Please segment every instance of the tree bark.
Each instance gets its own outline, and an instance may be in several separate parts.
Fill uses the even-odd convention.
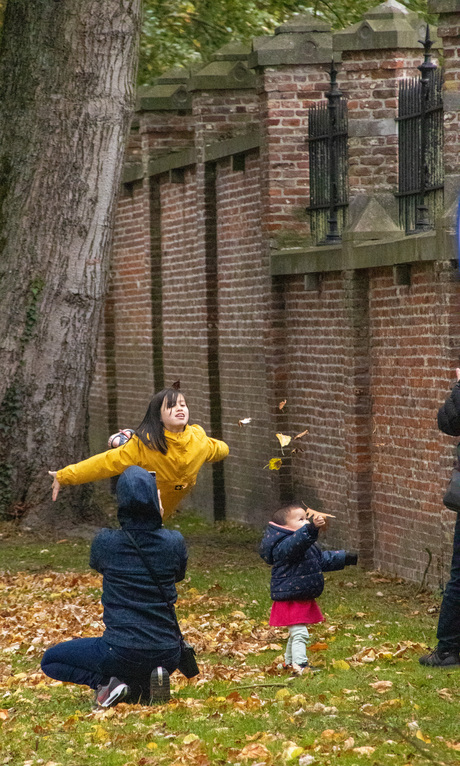
[[[114,208],[123,162],[123,152],[133,106],[141,0],[7,0],[0,54],[0,302],[0,515],[24,517],[29,526],[65,528],[72,524],[97,521],[88,486],[62,492],[56,504],[51,502],[51,479],[46,473],[87,456],[88,396],[94,364],[99,322],[106,288]]]

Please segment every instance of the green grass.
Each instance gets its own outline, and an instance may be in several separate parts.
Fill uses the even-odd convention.
[[[192,514],[182,514],[173,520],[187,538],[190,554],[187,578],[179,587],[178,615],[186,633],[199,650],[201,676],[190,684],[179,674],[173,674],[173,699],[168,705],[155,708],[121,705],[104,712],[92,711],[92,693],[85,688],[52,682],[41,674],[38,663],[46,645],[77,635],[100,635],[100,578],[88,572],[89,542],[70,540],[65,541],[33,540],[4,527],[1,545],[3,577],[0,586],[3,607],[0,634],[0,762],[14,766],[100,764],[117,766],[247,764],[307,764],[351,766],[358,764],[458,764],[459,757],[458,705],[460,697],[460,670],[426,670],[416,661],[425,644],[434,644],[439,596],[428,593],[417,594],[417,587],[381,573],[368,573],[354,567],[326,575],[326,587],[320,602],[326,621],[312,628],[311,661],[322,668],[321,672],[293,679],[278,669],[287,632],[268,627],[270,570],[257,555],[260,532],[230,525],[208,525]]]

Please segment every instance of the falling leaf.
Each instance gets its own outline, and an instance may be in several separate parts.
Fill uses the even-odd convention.
[[[269,462],[264,468],[268,467],[270,471],[271,470],[280,470],[280,469],[282,465],[282,460],[279,458],[273,458],[269,460]]]
[[[310,430],[306,429],[304,431],[298,434],[293,438],[295,439],[299,439],[303,437],[305,435],[309,433],[309,431]]]
[[[175,389],[176,390],[180,390],[180,380],[177,380],[171,384],[171,388]]]
[[[276,433],[276,436],[280,443],[281,447],[284,447],[289,445],[291,441],[291,437],[287,435],[280,433]]]
[[[238,426],[241,427],[245,426],[252,422],[252,418],[248,417],[238,420]]]
[[[280,411],[283,410],[284,406],[286,405],[287,401],[286,399],[285,399],[281,401],[278,406]]]

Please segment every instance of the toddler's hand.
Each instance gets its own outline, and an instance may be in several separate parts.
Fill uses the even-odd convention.
[[[358,554],[349,552],[345,552],[345,566],[356,565],[357,563],[358,558]]]
[[[319,528],[323,526],[325,526],[326,522],[325,518],[320,515],[316,515],[311,518],[312,523],[315,527]]]

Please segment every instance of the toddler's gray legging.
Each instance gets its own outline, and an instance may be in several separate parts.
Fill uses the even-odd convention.
[[[305,665],[308,661],[306,651],[306,647],[309,641],[309,633],[306,625],[302,624],[288,626],[289,633],[289,637],[286,648],[285,655],[285,663],[288,665],[295,663],[299,665]]]

